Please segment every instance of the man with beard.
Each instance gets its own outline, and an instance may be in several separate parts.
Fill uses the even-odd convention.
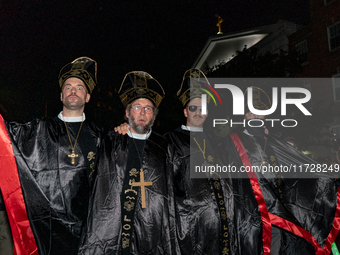
[[[332,244],[338,234],[340,223],[340,211],[338,203],[340,197],[334,180],[325,175],[315,173],[311,179],[310,173],[307,179],[293,173],[289,176],[277,171],[240,171],[233,175],[232,182],[234,198],[235,218],[235,232],[240,254],[330,254]],[[228,164],[235,166],[239,169],[268,169],[279,166],[302,167],[316,163],[289,144],[272,134],[265,134],[264,123],[265,116],[255,114],[247,109],[245,116],[245,128],[243,132],[231,134],[226,140],[225,149]],[[268,110],[271,104],[268,96],[261,88],[251,87],[253,96],[253,105],[256,110]]]
[[[230,250],[230,242],[232,239],[232,220],[226,220],[233,218],[232,197],[230,190],[229,180],[225,179],[211,178],[204,173],[201,174],[200,178],[195,178],[191,176],[190,167],[199,166],[205,167],[218,162],[215,158],[212,146],[216,140],[208,134],[203,132],[203,126],[208,114],[202,114],[202,88],[206,88],[210,86],[209,82],[202,71],[197,69],[190,69],[185,72],[181,86],[177,94],[184,108],[183,112],[186,119],[186,124],[164,135],[172,147],[173,161],[174,185],[177,237],[180,254],[232,254]],[[124,124],[114,129],[121,134],[126,134],[126,124]]]
[[[58,117],[48,118],[37,118],[30,122],[23,124],[11,122],[0,123],[2,148],[0,154],[0,184],[12,232],[14,243],[15,254],[77,254],[82,225],[86,217],[90,192],[95,175],[95,167],[102,130],[93,123],[85,118],[84,108],[86,103],[90,101],[90,95],[97,83],[97,62],[87,57],[81,57],[66,65],[61,70],[59,76],[59,83],[61,90],[60,99],[64,106]]]
[[[177,254],[176,247],[174,217],[174,209],[172,191],[172,175],[167,166],[169,158],[168,145],[165,139],[151,130],[152,126],[157,114],[159,105],[164,97],[164,92],[162,87],[152,76],[145,72],[138,71],[128,73],[125,77],[118,93],[123,104],[126,108],[125,115],[129,123],[128,135],[121,135],[111,131],[104,138],[100,153],[98,173],[91,199],[92,206],[89,210],[87,226],[82,239],[82,243],[79,254],[97,255],[104,254]]]
[[[202,114],[202,99],[203,89],[209,89],[210,85],[208,80],[200,69],[190,69],[184,74],[181,87],[177,94],[184,108],[184,115],[186,118],[186,124],[165,135],[170,144],[174,146],[174,165],[176,220],[178,241],[180,248],[182,254],[231,254],[232,230],[233,205],[230,189],[227,179],[221,179],[209,175],[205,172],[197,174],[200,176],[192,176],[194,167],[199,166],[203,169],[218,162],[213,146],[216,140],[207,133],[203,132],[203,125],[207,118],[207,114]]]

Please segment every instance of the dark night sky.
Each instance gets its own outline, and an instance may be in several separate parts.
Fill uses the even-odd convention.
[[[308,9],[308,0],[238,0],[220,1],[214,0],[142,1],[82,0],[84,1],[2,0],[0,4],[0,64],[0,102],[7,109],[6,118],[19,120],[24,116],[25,121],[32,117],[44,115],[45,101],[60,111],[59,94],[57,79],[60,67],[80,56],[88,56],[98,61],[98,80],[102,88],[114,87],[118,89],[125,74],[133,70],[142,70],[148,72],[162,84],[167,94],[167,101],[174,100],[174,94],[179,87],[184,73],[193,64],[209,37],[217,33],[217,13],[223,18],[222,29],[224,33],[275,23],[280,19],[306,24],[309,18]]]

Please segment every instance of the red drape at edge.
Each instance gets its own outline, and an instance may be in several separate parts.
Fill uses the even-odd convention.
[[[27,214],[25,204],[21,187],[16,163],[10,139],[2,117],[0,114],[0,185],[6,208],[11,228],[14,244],[14,254],[23,255],[29,254],[30,255],[38,255],[38,251],[37,247]]]
[[[305,239],[306,240],[311,243],[316,251],[316,255],[326,254],[330,254],[331,250],[331,246],[338,234],[340,229],[340,190],[338,187],[337,201],[337,205],[332,228],[326,240],[324,248],[322,248],[313,235],[306,230],[298,226],[291,222],[280,217],[267,212],[267,207],[264,211],[269,215],[271,224],[275,225]],[[251,166],[250,160],[240,139],[236,133],[230,135],[239,153],[244,166]],[[259,202],[256,194],[257,192],[260,197],[261,195],[264,202],[262,193],[258,184],[253,185],[252,180],[251,183],[257,200],[259,204]],[[250,173],[252,174],[248,174],[249,178],[256,178],[255,173]],[[261,208],[260,206],[261,218],[262,216]],[[265,208],[267,206],[264,204]]]
[[[339,233],[340,229],[340,190],[338,187],[337,201],[337,205],[332,228],[328,236],[323,249],[324,250],[327,252],[326,254],[330,253],[331,249],[331,245],[332,245]]]
[[[262,234],[263,248],[264,254],[270,255],[271,236],[272,232],[271,223],[270,219],[264,199],[258,180],[254,172],[247,171],[247,173],[251,183],[259,208],[261,216],[262,222]],[[251,163],[244,147],[238,135],[235,133],[230,135],[233,141],[241,159],[245,167],[251,167]]]
[[[291,222],[284,219],[275,215],[269,213],[270,218],[272,222],[272,224],[291,232],[298,236],[299,236],[305,239],[312,244],[316,251],[316,255],[327,254],[327,255],[331,253],[331,246],[338,234],[340,229],[340,191],[338,188],[337,201],[337,206],[334,219],[333,225],[331,230],[326,240],[324,248],[322,248],[315,238],[314,237],[314,236],[304,229],[296,225]]]

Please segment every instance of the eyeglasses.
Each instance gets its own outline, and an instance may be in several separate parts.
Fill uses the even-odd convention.
[[[188,108],[190,112],[195,112],[197,109],[198,107],[202,113],[202,107],[200,106],[193,105],[189,105]]]
[[[148,107],[150,106],[144,107],[137,105],[136,106],[132,106],[131,109],[132,109],[134,113],[138,114],[142,112],[142,110],[143,108],[146,114],[150,114],[154,112],[154,107]]]

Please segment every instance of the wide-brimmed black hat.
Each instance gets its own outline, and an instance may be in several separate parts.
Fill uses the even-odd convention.
[[[59,84],[61,89],[63,88],[64,82],[69,78],[73,78],[71,77],[77,78],[83,81],[86,87],[89,94],[91,94],[93,90],[97,84],[97,62],[94,60],[90,58],[86,57],[81,57],[76,59],[70,63],[66,65],[60,70],[59,77]]]
[[[129,104],[138,99],[143,98],[148,99],[158,108],[160,104],[165,95],[165,93],[160,83],[149,74],[143,71],[133,71],[126,74],[124,78],[120,88],[118,92],[121,101],[125,107]]]
[[[185,72],[185,73],[183,77],[182,83],[177,95],[179,98],[184,107],[192,100],[196,98],[201,98],[202,93],[207,93],[202,90],[203,89],[207,89],[206,85],[210,86],[210,84],[207,78],[203,72],[201,70],[197,69],[190,69]],[[208,103],[210,101],[210,97],[208,97],[207,99]]]

